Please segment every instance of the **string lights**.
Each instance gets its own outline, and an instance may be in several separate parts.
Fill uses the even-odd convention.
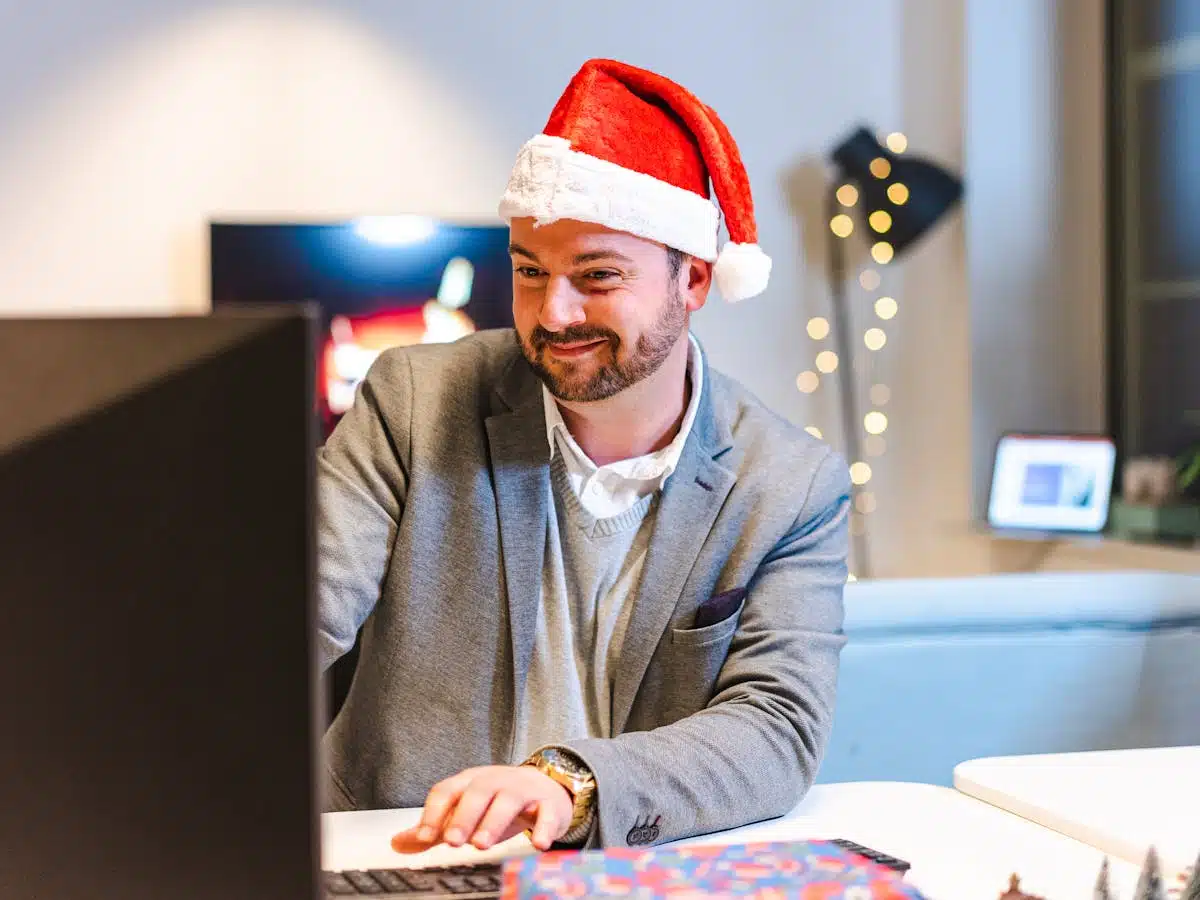
[[[886,415],[877,408],[888,404],[891,393],[887,384],[877,383],[871,387],[869,395],[872,406],[858,426],[865,432],[864,455],[877,459],[886,452],[886,443],[881,436],[889,425]],[[851,531],[860,535],[865,527],[861,518],[875,512],[878,506],[877,493],[863,489],[874,477],[872,466],[864,459],[850,460],[851,480],[855,487]],[[886,267],[895,257],[894,247],[886,239],[894,224],[893,214],[885,209],[875,209],[867,217],[869,249],[871,258],[877,266]],[[835,190],[835,196],[842,209],[830,218],[828,227],[837,240],[849,239],[855,232],[854,212],[862,194],[854,184],[843,183]],[[797,376],[797,389],[811,396],[819,389],[822,376],[834,373],[840,364],[837,353],[827,347],[818,347],[811,367]],[[873,308],[879,323],[892,321],[899,313],[899,305],[892,296],[882,295],[874,299]],[[816,316],[808,320],[806,330],[811,340],[819,345],[831,338],[832,327],[827,317]],[[862,333],[863,344],[874,353],[883,350],[887,343],[887,334],[883,328],[874,323]],[[882,276],[876,268],[868,266],[859,272],[857,282],[866,293],[873,294],[882,286]],[[898,181],[891,181],[886,187],[886,196],[893,205],[901,206],[909,201],[909,188]],[[881,155],[870,162],[869,171],[875,178],[887,181],[893,174],[893,165]],[[885,138],[888,149],[895,154],[902,154],[907,147],[907,137],[894,131]],[[815,425],[808,425],[806,431],[819,439],[823,432]]]
[[[888,344],[891,324],[902,311],[899,302],[883,286],[881,271],[903,255],[962,197],[962,180],[935,163],[908,153],[908,137],[896,131],[881,139],[868,128],[858,127],[844,139],[829,154],[839,173],[826,192],[826,222],[834,237],[826,241],[830,289],[829,316],[810,318],[806,330],[814,344],[810,365],[796,377],[798,390],[812,396],[831,375],[839,381],[840,427],[842,443],[854,486],[849,524],[852,541],[852,559],[860,577],[871,575],[865,521],[879,507],[878,492],[874,487],[876,460],[886,453],[889,421],[883,409],[892,397],[887,383],[872,383],[867,407],[861,408],[857,377],[871,371]],[[846,241],[857,234],[870,260],[857,274],[858,284],[868,297],[868,322],[859,322],[849,302]],[[823,430],[812,424],[806,430],[819,437]]]

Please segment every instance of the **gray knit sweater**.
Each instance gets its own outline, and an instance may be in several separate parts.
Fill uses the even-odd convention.
[[[518,762],[540,747],[581,738],[612,736],[611,694],[612,677],[629,620],[631,601],[639,584],[652,527],[657,494],[647,495],[628,511],[612,517],[597,518],[584,509],[570,485],[563,456],[556,452],[552,461],[540,605],[524,703],[518,711],[514,747]]]

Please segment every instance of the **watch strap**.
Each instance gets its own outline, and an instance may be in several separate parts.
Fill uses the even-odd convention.
[[[573,752],[557,746],[547,746],[535,751],[522,764],[536,768],[563,786],[571,796],[573,805],[571,822],[566,832],[555,843],[559,846],[578,846],[584,844],[592,829],[596,818],[595,801],[596,788],[594,775],[584,762]]]

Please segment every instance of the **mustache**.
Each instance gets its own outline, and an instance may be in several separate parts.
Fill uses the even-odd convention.
[[[610,330],[599,326],[591,325],[578,325],[569,327],[559,332],[550,332],[540,326],[536,326],[531,333],[530,341],[534,348],[540,350],[547,346],[580,343],[601,340],[606,340],[618,346],[620,342],[619,336]]]

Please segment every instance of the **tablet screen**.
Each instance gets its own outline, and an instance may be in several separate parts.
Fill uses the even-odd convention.
[[[1116,450],[1110,438],[1094,436],[1024,435],[1012,434],[1003,436],[998,446],[994,464],[988,515],[989,524],[995,528],[1084,532],[1098,532],[1104,528],[1108,517]]]

